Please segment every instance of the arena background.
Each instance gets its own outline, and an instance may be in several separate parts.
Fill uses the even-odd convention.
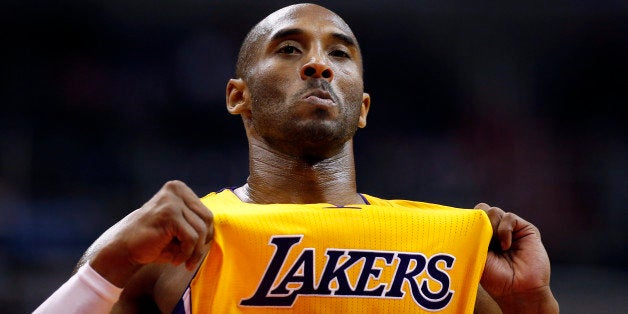
[[[452,1],[379,1],[319,1],[344,17],[356,33],[364,53],[366,88],[373,100],[368,127],[358,132],[355,143],[359,191],[388,198],[407,198],[467,208],[482,200],[515,212],[535,223],[541,230],[553,264],[552,286],[564,313],[617,313],[628,306],[626,183],[627,154],[624,108],[627,104],[628,5],[621,1],[471,1],[463,4]],[[29,313],[69,276],[75,263],[90,243],[106,228],[150,198],[167,179],[181,179],[201,195],[222,187],[242,184],[247,177],[247,146],[240,119],[227,114],[224,103],[225,82],[231,77],[240,41],[257,20],[289,1],[146,1],[17,1],[3,1],[0,13],[2,30],[0,106],[0,304],[1,313]]]

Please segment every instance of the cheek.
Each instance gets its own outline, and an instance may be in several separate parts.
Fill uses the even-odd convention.
[[[280,88],[279,86],[283,82],[278,82],[278,78],[276,75],[272,75],[270,71],[265,68],[260,68],[260,70],[253,73],[250,84],[251,96],[255,103],[258,103],[262,100],[266,101],[279,95]]]
[[[265,110],[274,110],[279,109],[286,100],[293,81],[290,77],[280,70],[268,66],[266,67],[259,67],[259,71],[255,72],[252,77],[250,87],[252,99],[256,106],[269,107]]]
[[[351,95],[352,96],[347,98],[348,111],[347,115],[350,116],[350,120],[354,121],[357,123],[358,122],[361,111],[362,98],[362,94],[361,92],[359,93],[355,93]]]
[[[260,134],[267,134],[269,126],[277,125],[279,121],[284,119],[286,105],[288,97],[286,91],[289,87],[289,80],[284,76],[277,74],[279,73],[269,67],[259,67],[260,70],[255,73],[256,76],[251,78],[250,88],[251,96],[251,115],[253,124]]]
[[[359,93],[361,99],[363,91],[363,78],[361,74],[360,68],[354,63],[349,63],[351,64],[339,65],[334,68],[334,79],[339,86],[348,95],[350,94],[352,98],[354,94]]]
[[[353,66],[354,65],[348,66],[341,66],[343,65],[336,67],[335,72],[336,77],[352,78],[357,76],[356,73],[359,73],[357,67]]]
[[[345,102],[345,105],[349,111],[353,112],[355,111],[360,112],[361,108],[363,93],[363,83],[359,76],[350,74],[342,77],[338,77],[338,90],[341,92]]]
[[[254,72],[252,77],[253,81],[258,82],[264,85],[264,88],[284,90],[291,82],[299,79],[298,74],[295,69],[287,66],[283,66],[272,62],[260,62],[260,63]]]

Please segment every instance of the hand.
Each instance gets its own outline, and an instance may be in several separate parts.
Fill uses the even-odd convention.
[[[540,232],[535,226],[514,214],[505,212],[499,208],[480,203],[474,208],[484,210],[490,219],[493,230],[493,238],[489,250],[484,271],[481,280],[481,285],[498,304],[505,313],[517,312],[524,313],[558,313],[558,305],[552,294],[549,286],[550,276],[550,262],[546,251],[541,241]]]
[[[192,271],[204,255],[204,247],[210,242],[213,235],[213,217],[211,213],[200,201],[194,192],[181,181],[169,181],[149,201],[140,208],[134,211],[104,233],[92,246],[84,258],[89,259],[90,265],[105,278],[118,287],[123,287],[134,273],[144,265],[152,263],[170,263],[176,265],[184,263],[186,268]]]

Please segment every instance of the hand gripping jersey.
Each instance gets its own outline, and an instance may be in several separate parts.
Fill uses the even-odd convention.
[[[479,281],[485,262],[492,229],[486,214],[480,210],[459,209],[432,204],[398,200],[384,200],[363,194],[367,205],[336,206],[329,204],[272,204],[264,205],[243,203],[230,189],[203,197],[202,202],[213,212],[215,233],[210,251],[195,276],[175,312],[202,313],[266,312],[271,313],[415,313],[419,312],[472,313]]]

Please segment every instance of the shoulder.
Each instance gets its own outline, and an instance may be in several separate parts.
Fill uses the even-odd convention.
[[[208,209],[213,210],[240,205],[243,203],[234,193],[232,189],[223,189],[217,192],[212,192],[202,197],[201,196],[201,201]]]
[[[491,225],[487,215],[483,210],[477,209],[472,209],[460,208],[444,205],[432,203],[398,199],[388,200],[364,194],[362,194],[369,204],[372,205],[382,207],[389,207],[395,211],[408,212],[418,215],[427,215],[444,219],[454,218],[457,219],[461,219],[474,224],[479,223],[484,229],[491,230]]]
[[[361,194],[367,201],[371,205],[383,206],[398,207],[412,208],[427,209],[452,210],[461,210],[461,208],[454,207],[432,203],[416,201],[400,199],[385,199],[373,196],[366,194]]]

